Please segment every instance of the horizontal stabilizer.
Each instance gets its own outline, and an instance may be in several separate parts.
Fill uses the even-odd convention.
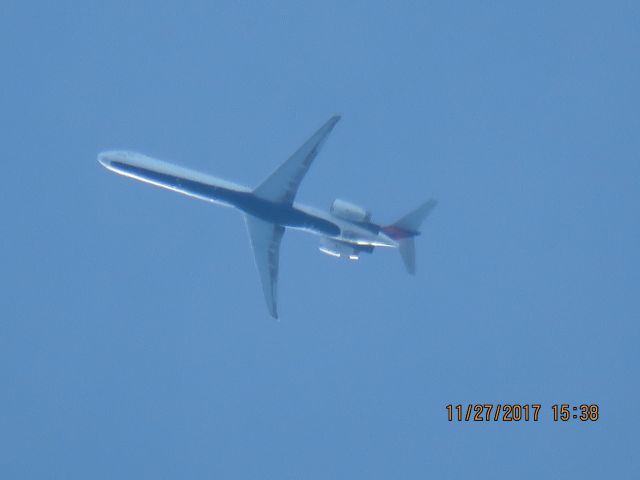
[[[382,231],[398,242],[399,252],[408,273],[414,275],[416,271],[416,263],[415,244],[414,237],[420,234],[419,229],[423,222],[437,204],[436,200],[430,199],[392,224],[387,226],[382,227]]]
[[[415,260],[415,242],[413,236],[399,241],[399,251],[404,264],[406,269],[409,274],[414,275],[416,271]]]
[[[437,200],[430,199],[409,213],[404,216],[393,224],[394,227],[410,232],[418,233],[419,228],[425,219],[437,204]]]

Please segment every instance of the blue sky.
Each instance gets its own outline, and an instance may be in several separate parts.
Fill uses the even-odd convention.
[[[3,158],[0,300],[0,477],[5,478],[518,478],[636,478],[640,473],[637,405],[639,365],[640,123],[639,7],[633,2],[107,2],[61,2],[4,2],[0,16],[0,121]],[[379,222],[392,221],[430,196],[440,201],[418,241],[418,275],[407,277],[396,252],[377,252],[354,266],[319,254],[315,237],[291,231],[285,234],[281,256],[278,323],[268,317],[240,214],[113,176],[95,162],[98,151],[124,147],[254,186],[335,112],[344,115],[300,189],[299,201],[326,207],[338,196],[370,208]],[[538,423],[448,423],[446,403],[543,403]],[[599,403],[602,420],[588,424],[552,422],[552,403]]]

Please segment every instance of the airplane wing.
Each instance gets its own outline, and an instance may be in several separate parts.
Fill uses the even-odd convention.
[[[265,299],[270,313],[274,318],[278,318],[276,301],[277,297],[277,285],[279,261],[279,252],[281,240],[285,230],[284,227],[270,223],[249,215],[245,215],[245,219],[249,234],[256,264],[259,273]]]
[[[255,189],[253,193],[263,199],[278,203],[292,204],[300,184],[327,137],[341,117],[336,115],[331,118],[288,159],[282,164],[268,177],[259,185]]]

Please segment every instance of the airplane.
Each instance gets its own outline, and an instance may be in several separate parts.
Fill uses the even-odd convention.
[[[130,151],[108,151],[98,154],[98,161],[107,169],[123,176],[219,205],[234,207],[241,211],[244,215],[268,311],[272,317],[278,319],[277,300],[277,287],[280,244],[286,228],[301,230],[320,236],[320,251],[333,257],[358,260],[361,253],[372,253],[375,248],[398,248],[407,271],[415,275],[415,249],[414,238],[421,233],[417,230],[436,205],[437,201],[430,199],[392,224],[380,225],[371,221],[371,212],[344,200],[336,199],[327,212],[294,202],[300,184],[328,136],[341,117],[335,114],[292,155],[254,189]]]

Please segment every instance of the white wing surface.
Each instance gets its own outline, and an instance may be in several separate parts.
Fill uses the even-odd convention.
[[[327,137],[336,124],[340,120],[340,116],[335,115],[331,118],[311,137],[288,159],[282,164],[254,190],[254,194],[263,199],[278,203],[292,204],[300,184]]]
[[[265,298],[269,312],[274,318],[278,319],[277,308],[277,286],[279,262],[279,251],[282,237],[284,233],[284,227],[270,223],[249,215],[245,215],[245,219],[249,234],[256,264],[260,278]]]

